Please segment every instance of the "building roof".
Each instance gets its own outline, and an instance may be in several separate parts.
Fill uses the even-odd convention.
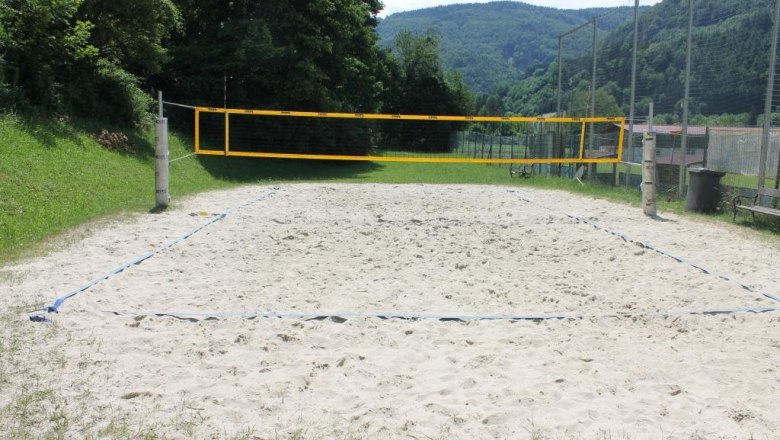
[[[656,164],[661,165],[680,165],[680,159],[679,155],[671,155],[673,156],[656,157]],[[704,162],[704,156],[702,152],[697,154],[690,154],[686,155],[685,161],[686,165],[696,164]]]
[[[658,134],[682,135],[682,127],[679,125],[654,125],[653,130]],[[708,126],[688,126],[688,136],[703,136],[706,134]],[[633,134],[639,134],[644,133],[648,128],[648,124],[635,124],[633,127]],[[630,126],[626,124],[626,130],[628,130]]]

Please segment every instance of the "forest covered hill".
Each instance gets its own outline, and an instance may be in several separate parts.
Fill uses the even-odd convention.
[[[633,30],[633,9],[629,7],[565,10],[534,6],[518,2],[493,2],[484,4],[452,5],[394,14],[379,22],[377,29],[382,45],[391,45],[395,36],[405,30],[421,34],[428,32],[438,36],[444,67],[460,73],[476,97],[475,112],[482,114],[541,114],[557,111],[557,36],[598,16],[597,114],[628,114],[630,97]],[[767,78],[772,20],[772,0],[710,0],[694,2],[691,96],[690,107],[694,122],[733,125],[757,124],[761,117]],[[686,38],[688,11],[686,0],[666,0],[639,10],[639,32],[637,114],[647,114],[649,101],[654,101],[656,111],[664,122],[677,122],[681,118],[684,89]],[[592,28],[588,26],[565,39],[562,101],[563,111],[582,116],[588,112],[592,61],[591,53]]]
[[[406,113],[542,114],[557,110],[557,36],[598,16],[599,36],[597,95],[598,114],[627,114],[630,92],[633,11],[631,7],[561,10],[513,2],[454,5],[401,13],[378,19],[382,6],[378,0],[321,0],[306,2],[243,0],[225,3],[217,0],[119,0],[109,4],[96,0],[64,0],[51,3],[26,0],[7,0],[0,7],[0,109],[49,115],[71,115],[132,125],[148,121],[154,90],[164,90],[168,99],[197,104],[313,110]],[[695,2],[691,110],[694,115],[739,115],[735,122],[756,123],[761,112],[767,75],[772,19],[772,0],[712,0]],[[666,0],[640,11],[638,113],[645,114],[651,99],[669,123],[680,118],[685,62],[687,0]],[[588,26],[565,39],[563,109],[572,114],[584,114],[589,100],[592,32]]]
[[[633,8],[628,7],[567,10],[536,6],[513,1],[478,4],[460,4],[430,8],[393,14],[380,21],[377,28],[381,44],[389,47],[400,32],[407,31],[419,34],[432,33],[440,38],[441,53],[445,68],[455,70],[462,74],[466,83],[473,91],[488,92],[495,86],[507,81],[521,79],[529,68],[554,62],[557,56],[557,36],[598,16],[598,28],[602,35],[633,19]],[[591,46],[590,34],[578,33],[574,38],[573,44],[580,50]]]
[[[690,108],[693,115],[743,114],[744,123],[755,124],[764,107],[772,29],[773,0],[709,0],[695,2],[693,14],[692,53]],[[681,102],[684,96],[684,82],[686,59],[687,0],[667,0],[642,13],[640,17],[638,68],[638,96],[646,101],[652,98],[658,113],[666,113],[670,119],[680,120],[681,114]],[[623,97],[629,96],[631,63],[630,55],[633,27],[625,26],[610,34],[603,43],[599,55],[603,62],[607,79],[616,83],[616,97],[624,109],[628,104]]]

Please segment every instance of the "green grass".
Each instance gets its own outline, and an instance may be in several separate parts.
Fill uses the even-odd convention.
[[[154,209],[154,128],[138,131],[128,131],[92,122],[31,118],[5,114],[0,117],[0,263],[17,258],[48,238],[91,220],[126,212],[142,212]],[[339,182],[516,185],[557,189],[628,203],[639,206],[641,196],[637,190],[587,183],[583,186],[573,180],[536,176],[529,179],[510,178],[507,167],[489,166],[477,164],[447,164],[376,162],[347,162],[211,157],[186,157],[170,164],[170,189],[173,202],[186,194],[253,183],[313,182],[322,181]],[[134,152],[107,150],[95,140],[103,129],[113,132],[124,131]],[[185,137],[172,135],[170,139],[170,158],[176,159],[191,153],[192,142]],[[752,227],[780,232],[775,219],[761,219],[756,223],[744,222]],[[681,202],[659,200],[660,209],[683,212]]]

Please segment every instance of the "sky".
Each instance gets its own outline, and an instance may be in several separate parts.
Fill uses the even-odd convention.
[[[485,3],[491,0],[382,0],[385,7],[379,17],[384,17],[393,13],[430,7],[460,3]],[[542,6],[565,9],[580,9],[594,7],[633,6],[635,0],[522,0],[526,3]],[[659,2],[662,0],[640,0],[640,5],[651,5]]]

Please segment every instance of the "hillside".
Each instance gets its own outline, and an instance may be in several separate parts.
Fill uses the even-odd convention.
[[[758,123],[763,110],[772,24],[771,13],[771,0],[748,2],[733,0],[713,0],[705,2],[695,2],[692,59],[691,101],[690,108],[693,123],[715,123],[729,125],[752,125]],[[650,99],[655,103],[655,113],[666,123],[680,122],[684,87],[687,17],[687,2],[680,0],[667,0],[642,11],[640,17],[637,93],[637,114],[646,116]],[[634,23],[625,23],[602,39],[598,55],[597,114],[612,114],[615,110],[628,114],[631,83],[631,60]],[[496,91],[493,101],[500,102],[504,111],[526,114],[553,112],[556,108],[557,68],[554,62],[522,79]],[[578,59],[569,59],[564,62],[563,109],[579,115],[584,114],[591,74],[591,57],[586,55]]]
[[[4,158],[0,164],[0,263],[13,257],[16,253],[45,238],[62,232],[88,220],[125,211],[149,210],[154,206],[154,136],[151,130],[118,129],[93,121],[55,120],[50,118],[26,117],[0,113],[0,156]],[[171,180],[171,191],[175,196],[225,185],[212,177],[196,162],[186,160],[170,165],[177,178]],[[188,153],[180,137],[172,136],[170,140],[171,156],[175,158]],[[98,140],[103,129],[118,141],[102,146]]]
[[[496,85],[508,80],[520,79],[529,68],[553,62],[557,55],[557,36],[597,16],[603,16],[598,22],[600,30],[604,33],[613,30],[633,17],[632,8],[600,8],[576,10],[564,10],[530,5],[519,2],[493,2],[482,4],[462,4],[430,8],[394,14],[381,21],[377,28],[382,46],[390,46],[398,33],[405,30],[421,34],[430,30],[441,38],[440,45],[445,68],[460,71],[472,91],[489,92]],[[590,47],[591,41],[588,33],[577,33],[578,41],[571,41],[573,45],[581,48]]]
[[[752,123],[763,110],[772,26],[772,1],[712,0],[694,3],[694,21],[692,57],[691,110],[693,114],[749,113]],[[640,17],[638,83],[638,96],[653,99],[658,113],[679,113],[678,104],[684,95],[684,84],[687,13],[685,2],[678,0],[667,0],[644,12]],[[618,29],[606,38],[599,55],[609,70],[610,78],[624,91],[630,90],[631,60],[628,56],[633,28],[626,26]]]

